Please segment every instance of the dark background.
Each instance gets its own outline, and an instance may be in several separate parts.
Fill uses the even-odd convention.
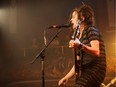
[[[0,87],[27,87],[25,86],[33,87],[42,87],[41,84],[41,58],[39,58],[33,63],[35,64],[31,64],[31,62],[35,57],[37,53],[39,53],[44,46],[44,32],[48,43],[56,32],[58,31],[58,29],[48,30],[48,26],[56,24],[59,25],[66,23],[68,21],[70,13],[73,8],[81,6],[83,2],[90,5],[94,10],[95,14],[96,21],[96,25],[100,30],[103,36],[104,41],[106,46],[107,60],[107,72],[106,77],[104,81],[105,86],[106,85],[114,78],[116,73],[115,69],[116,59],[116,53],[115,46],[116,48],[115,35],[116,29],[115,20],[115,15],[116,9],[115,4],[116,4],[115,0],[0,0]],[[70,39],[73,32],[69,29],[67,29],[63,28],[61,33],[55,39],[46,50],[45,53],[45,62],[44,60],[45,68],[45,79],[46,83],[45,83],[47,87],[57,87],[57,83],[59,79],[63,77],[70,69],[73,63],[73,54],[72,50],[68,48],[68,42]],[[74,79],[72,79],[66,86],[71,87],[74,83]],[[114,87],[113,84],[112,87]]]

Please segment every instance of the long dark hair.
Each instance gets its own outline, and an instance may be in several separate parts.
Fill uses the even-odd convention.
[[[81,6],[79,11],[78,12],[78,16],[79,20],[82,20],[81,16],[82,18],[82,15],[85,19],[85,20],[81,22],[84,23],[86,25],[95,25],[94,14],[94,13],[93,9],[89,6],[85,4]]]

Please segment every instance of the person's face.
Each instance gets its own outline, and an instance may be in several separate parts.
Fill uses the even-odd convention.
[[[72,16],[71,20],[70,20],[73,25],[73,27],[72,25],[73,29],[77,28],[78,15],[78,14],[75,10],[72,14]]]

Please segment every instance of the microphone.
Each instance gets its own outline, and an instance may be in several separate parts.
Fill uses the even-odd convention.
[[[72,26],[72,24],[70,23],[66,23],[68,24],[57,25],[53,25],[48,27],[48,29],[55,28],[67,28]]]

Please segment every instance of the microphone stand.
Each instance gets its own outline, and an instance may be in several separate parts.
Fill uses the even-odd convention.
[[[45,54],[44,54],[46,49],[50,44],[57,36],[61,31],[63,29],[59,29],[58,31],[53,37],[50,42],[46,45],[45,46],[35,57],[32,61],[31,64],[32,64],[40,57],[42,59],[41,62],[42,76],[42,87],[45,87],[45,83],[44,74],[44,64]],[[60,26],[60,28],[61,28],[61,27]]]

